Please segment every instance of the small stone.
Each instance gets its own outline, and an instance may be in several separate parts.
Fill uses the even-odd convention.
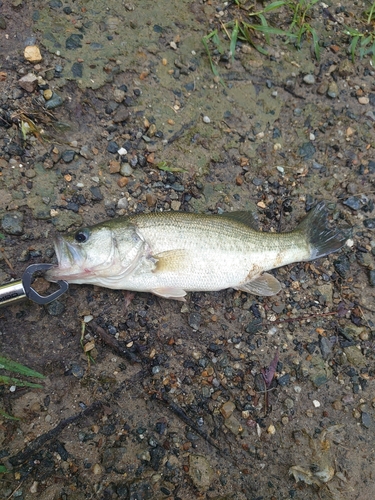
[[[348,276],[350,269],[350,262],[348,257],[344,254],[338,257],[333,263],[336,271],[342,278],[346,278]]]
[[[7,234],[19,236],[23,234],[24,231],[23,224],[24,215],[20,212],[11,212],[5,214],[2,219],[2,228]]]
[[[133,170],[129,163],[123,163],[121,166],[120,171],[121,175],[125,177],[128,177],[132,175],[133,174]]]
[[[107,151],[112,154],[117,154],[119,147],[117,143],[113,141],[108,142]]]
[[[46,102],[45,107],[47,109],[53,109],[63,104],[63,98],[59,95],[54,92],[53,91],[52,97]]]
[[[80,364],[74,362],[74,363],[71,364],[71,369],[72,375],[79,379],[83,378],[84,374],[84,370]]]
[[[290,373],[289,375],[288,373],[281,376],[277,379],[277,383],[281,386],[285,386],[289,385],[290,381]]]
[[[332,406],[335,410],[340,411],[343,409],[343,403],[339,400],[337,400],[332,403]]]
[[[311,159],[314,155],[316,151],[316,149],[314,145],[310,142],[307,142],[303,144],[302,145],[299,149],[299,155],[306,160]]]
[[[73,161],[76,153],[72,150],[67,150],[62,153],[62,159],[65,163],[69,163]]]
[[[372,428],[373,422],[370,414],[366,412],[362,412],[361,415],[361,419],[362,425],[368,429]]]
[[[102,468],[100,464],[95,464],[93,468],[92,467],[92,471],[95,476],[99,476],[103,471],[102,472]]]
[[[118,151],[118,154],[121,156],[123,156],[127,154],[127,150],[125,148],[121,147]]]
[[[109,166],[109,170],[111,175],[112,174],[119,173],[121,165],[119,161],[111,160]]]
[[[328,87],[327,93],[328,97],[333,98],[334,98],[338,97],[339,91],[337,84],[335,81],[331,81]]]
[[[366,365],[366,359],[363,355],[360,349],[359,350],[357,346],[348,346],[343,349],[349,363],[353,365],[355,367],[362,367]]]
[[[314,75],[310,74],[308,74],[304,76],[303,80],[306,84],[311,85],[315,83],[315,79]]]
[[[375,218],[369,218],[365,220],[364,220],[363,224],[366,228],[371,229],[375,229]]]
[[[190,314],[189,313],[188,320],[189,326],[195,330],[198,330],[201,324],[202,318],[200,314],[195,312]]]
[[[24,56],[26,60],[32,63],[38,63],[42,61],[42,56],[40,52],[40,50],[36,45],[32,45],[30,46],[26,46],[24,52]]]
[[[343,200],[343,204],[347,206],[351,209],[354,210],[359,210],[362,206],[361,198],[353,196],[351,197],[350,197],[344,201]]]
[[[171,203],[171,209],[174,211],[179,211],[181,207],[181,202],[177,200],[172,200]]]
[[[365,105],[369,104],[370,100],[369,97],[363,96],[359,97],[358,96],[358,101],[361,105]]]
[[[61,302],[57,300],[54,301],[47,305],[47,310],[49,315],[54,316],[59,316],[64,313],[65,309],[65,305]]]
[[[94,156],[87,145],[84,145],[80,150],[80,155],[86,159],[90,160],[93,159]]]
[[[157,201],[157,196],[155,194],[151,193],[147,193],[146,196],[146,202],[148,207],[152,207],[156,205]]]
[[[319,344],[320,349],[322,354],[323,359],[326,360],[328,359],[332,352],[332,346],[328,338],[326,337],[320,337]]]
[[[315,408],[319,408],[321,405],[321,403],[317,400],[313,400],[313,404]]]
[[[271,435],[274,435],[276,433],[276,429],[274,425],[272,423],[267,429],[267,433]]]
[[[189,469],[188,473],[195,487],[200,491],[207,491],[209,488],[213,480],[215,475],[213,470],[208,460],[204,456],[200,455],[191,454],[189,457]]]
[[[98,186],[92,186],[94,187],[90,187],[91,197],[93,201],[99,201],[103,200],[103,196]]]
[[[220,410],[221,413],[225,419],[228,419],[232,414],[235,409],[235,404],[231,401],[227,401],[227,402],[223,404]]]
[[[123,197],[124,198],[119,199],[117,204],[117,208],[120,209],[127,209],[129,204],[127,198]]]
[[[211,122],[211,120],[208,116],[204,115],[206,116],[203,116],[202,121],[203,119],[203,122],[207,124]]]
[[[51,89],[47,89],[43,91],[43,96],[47,101],[51,99],[53,95],[53,93]]]
[[[370,286],[375,287],[375,270],[370,270],[369,273],[369,282]]]
[[[129,180],[127,177],[122,177],[117,180],[118,187],[123,188],[128,184]]]
[[[36,75],[32,73],[28,73],[28,74],[22,77],[18,82],[21,88],[30,93],[34,91],[36,88],[38,81],[38,79]]]
[[[123,90],[119,89],[115,89],[113,93],[114,100],[118,103],[120,103],[124,100],[125,96],[125,92]]]
[[[243,430],[243,429],[239,421],[232,415],[231,416],[226,419],[225,418],[224,424],[230,431],[235,436],[239,435]]]

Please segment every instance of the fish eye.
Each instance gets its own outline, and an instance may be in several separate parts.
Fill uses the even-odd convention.
[[[77,232],[74,237],[76,242],[81,243],[85,243],[89,238],[90,234],[89,230],[85,228],[78,231]]]

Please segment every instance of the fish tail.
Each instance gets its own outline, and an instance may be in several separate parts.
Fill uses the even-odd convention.
[[[325,256],[338,250],[343,247],[352,234],[351,228],[347,229],[340,229],[336,227],[328,227],[328,213],[324,202],[320,202],[315,206],[296,228],[297,231],[304,233],[310,250],[310,256],[309,260],[313,260]]]

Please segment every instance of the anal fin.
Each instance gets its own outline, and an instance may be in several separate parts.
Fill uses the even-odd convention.
[[[239,290],[256,295],[265,296],[269,296],[276,295],[281,289],[281,285],[279,281],[272,275],[267,273],[263,273],[263,274],[252,280],[235,288]]]
[[[161,287],[157,288],[154,288],[149,291],[156,295],[164,298],[177,300],[182,301],[184,302],[186,293],[185,290],[179,288],[171,287]]]

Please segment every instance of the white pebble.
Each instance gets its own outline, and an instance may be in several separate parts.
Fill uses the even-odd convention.
[[[85,315],[83,319],[84,324],[85,323],[88,323],[93,320],[93,316],[91,315]]]
[[[208,124],[208,123],[212,122],[211,121],[209,117],[205,115],[204,117],[203,115],[203,122]]]
[[[313,404],[315,408],[319,408],[321,405],[321,403],[317,400],[313,400]]]
[[[171,43],[170,41],[170,46],[173,50],[177,50],[177,46],[175,42],[173,40]]]
[[[120,156],[125,155],[127,154],[127,150],[125,148],[121,147],[118,151],[118,153]]]

